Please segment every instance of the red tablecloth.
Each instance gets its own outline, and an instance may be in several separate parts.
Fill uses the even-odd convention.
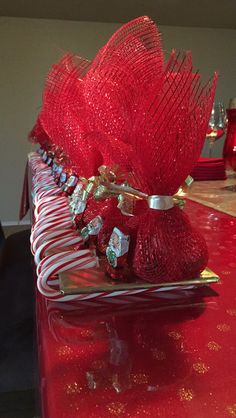
[[[21,221],[26,215],[27,214],[30,207],[29,195],[28,178],[29,166],[27,161],[25,169],[23,181],[23,185],[21,197],[19,213],[19,220]]]
[[[210,253],[209,267],[221,276],[221,283],[212,286],[219,296],[203,298],[202,291],[188,291],[179,299],[173,301],[149,303],[149,307],[140,305],[97,307],[91,303],[91,307],[75,310],[71,305],[48,302],[38,294],[37,299],[38,337],[40,368],[40,384],[43,418],[98,418],[119,417],[140,418],[144,417],[181,418],[220,418],[236,416],[236,262],[235,254],[236,246],[236,219],[224,214],[192,202],[188,202],[186,209],[192,220],[206,237]]]

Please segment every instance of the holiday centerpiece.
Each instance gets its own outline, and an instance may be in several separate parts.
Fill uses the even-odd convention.
[[[212,274],[205,271],[208,259],[207,247],[203,237],[194,229],[183,209],[183,200],[179,197],[178,190],[188,176],[199,157],[205,137],[216,85],[216,75],[203,86],[199,73],[193,70],[191,53],[179,54],[173,51],[165,63],[158,27],[145,15],[128,23],[116,32],[91,62],[68,53],[52,67],[48,75],[43,97],[43,105],[37,123],[29,137],[41,144],[41,154],[33,155],[32,161],[35,213],[35,221],[32,231],[32,248],[37,265],[39,290],[47,297],[62,300],[87,298],[86,293],[104,295],[106,287],[114,294],[114,289],[137,292],[143,289],[160,289],[167,284],[190,285],[201,284],[204,277],[210,282],[218,279]],[[65,295],[68,273],[72,271],[73,281],[69,291],[80,295]],[[61,280],[61,289],[58,289],[58,273]]]

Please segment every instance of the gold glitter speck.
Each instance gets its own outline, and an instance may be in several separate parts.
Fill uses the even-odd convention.
[[[194,392],[190,389],[186,388],[181,388],[178,393],[179,395],[180,400],[183,401],[191,401],[195,395],[194,396]]]
[[[210,341],[207,345],[208,349],[212,351],[219,351],[221,348],[220,344],[218,344],[218,343],[214,341]]]
[[[226,410],[230,416],[235,417],[236,417],[236,404],[232,404],[232,405],[227,406]]]
[[[132,377],[133,382],[137,384],[147,384],[148,382],[148,375],[147,375],[143,373],[136,373],[138,374],[133,374]]]
[[[80,393],[82,391],[82,387],[76,382],[71,382],[73,383],[69,383],[65,385],[65,390],[66,394],[71,395]]]
[[[205,363],[201,362],[197,362],[199,363],[194,363],[193,366],[194,371],[195,371],[200,374],[205,374],[209,369],[209,365],[208,367]]]
[[[100,370],[106,368],[107,365],[105,361],[103,360],[94,360],[91,364],[92,368],[95,370]]]
[[[178,340],[182,337],[181,334],[175,331],[170,331],[168,334],[168,336],[174,339],[174,340]]]
[[[94,331],[88,329],[84,329],[80,331],[81,338],[82,337],[86,338],[93,337],[94,337]]]
[[[231,316],[236,316],[236,309],[228,309],[226,310],[227,314],[229,314]]]
[[[63,346],[59,347],[57,351],[58,351],[59,358],[60,357],[65,357],[70,355],[70,353],[71,355],[73,351],[70,347],[65,345],[66,346]]]
[[[125,405],[123,403],[117,402],[112,402],[107,405],[107,408],[111,415],[113,415],[117,416],[121,415],[125,413]]]
[[[230,327],[228,324],[222,323],[223,324],[218,324],[217,327],[218,330],[222,332],[226,332],[230,331],[231,328]]]
[[[162,361],[166,359],[166,354],[165,352],[155,348],[153,349],[152,350],[152,354],[153,358],[159,361]]]

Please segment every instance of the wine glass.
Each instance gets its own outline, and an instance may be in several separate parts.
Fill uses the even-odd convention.
[[[223,103],[219,102],[214,102],[210,118],[208,125],[207,135],[206,136],[209,141],[209,158],[212,158],[212,154],[213,148],[215,141],[223,136],[225,132],[227,120],[226,116],[226,112]]]

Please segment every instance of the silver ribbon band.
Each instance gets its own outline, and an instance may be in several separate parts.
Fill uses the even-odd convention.
[[[170,209],[174,207],[174,203],[173,198],[172,196],[150,195],[152,196],[148,196],[147,200],[148,204],[151,209],[160,210],[166,210]]]

